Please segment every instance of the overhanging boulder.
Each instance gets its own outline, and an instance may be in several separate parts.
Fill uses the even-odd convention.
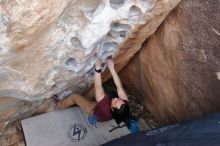
[[[122,69],[139,49],[148,36],[154,32],[168,14],[181,0],[151,0],[147,1],[143,0],[133,1],[123,0],[119,1],[113,0],[91,0],[66,0],[62,1],[56,0],[51,0],[47,1],[39,0],[32,1],[26,0],[21,1],[0,1],[0,34],[1,38],[0,43],[0,97],[13,97],[31,101],[43,98],[47,98],[54,94],[60,93],[60,98],[64,98],[70,94],[75,92],[82,93],[91,86],[92,82],[94,69],[93,70],[94,63],[97,57],[101,58],[104,63],[107,57],[113,55],[118,70]]]

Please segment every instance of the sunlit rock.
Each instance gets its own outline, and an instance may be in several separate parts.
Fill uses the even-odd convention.
[[[142,43],[148,36],[154,32],[167,15],[181,0],[135,0],[102,0],[50,0],[46,1],[42,0],[15,0],[11,1],[5,0],[1,0],[0,3],[0,89],[0,97],[7,96],[28,100],[35,100],[43,98],[47,98],[57,93],[60,98],[64,98],[70,94],[75,92],[82,93],[91,86],[94,72],[94,64],[97,57],[102,59],[103,63],[109,56],[113,55],[119,70],[124,67],[135,53],[139,50]],[[119,55],[124,52],[128,52],[122,57]]]

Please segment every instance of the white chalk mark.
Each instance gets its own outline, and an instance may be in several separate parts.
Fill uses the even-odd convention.
[[[220,72],[218,72],[216,73],[218,80],[220,80]]]
[[[219,36],[220,36],[220,32],[217,32],[219,31],[213,28],[213,31]]]

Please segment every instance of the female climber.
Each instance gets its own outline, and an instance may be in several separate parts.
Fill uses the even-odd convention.
[[[70,96],[63,100],[61,100],[57,102],[57,106],[60,108],[66,108],[73,105],[77,105],[83,109],[86,113],[90,115],[94,115],[96,117],[97,121],[102,122],[110,120],[114,118],[115,120],[118,124],[122,122],[129,123],[128,121],[130,116],[130,112],[128,104],[129,101],[127,96],[122,86],[121,82],[117,73],[114,67],[114,63],[112,59],[108,59],[107,61],[107,65],[110,72],[113,78],[115,84],[117,88],[117,93],[112,91],[109,95],[105,93],[102,85],[101,72],[101,61],[97,58],[95,65],[95,73],[94,77],[95,91],[95,96],[96,102],[88,99],[78,94],[74,94]],[[125,124],[128,126],[130,125]]]

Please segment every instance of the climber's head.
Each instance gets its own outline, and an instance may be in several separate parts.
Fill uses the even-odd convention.
[[[120,122],[121,124],[121,122],[126,120],[129,114],[130,110],[128,104],[127,106],[127,101],[124,100],[118,97],[117,92],[113,91],[110,91],[109,93],[108,91],[108,95],[111,99],[111,112],[113,117],[119,125]]]
[[[111,112],[113,117],[116,121],[118,124],[124,121],[126,121],[127,117],[128,118],[130,110],[128,104],[127,106],[127,102],[119,98],[113,98],[111,102]]]
[[[112,98],[111,103],[111,108],[115,108],[120,109],[121,106],[127,102],[123,100],[124,99],[118,98],[114,97],[116,98]]]

